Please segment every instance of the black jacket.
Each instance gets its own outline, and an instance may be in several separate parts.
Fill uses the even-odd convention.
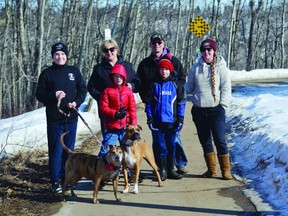
[[[152,83],[156,82],[156,81],[161,79],[161,77],[158,71],[158,61],[156,61],[152,53],[151,54],[151,55],[141,61],[138,67],[137,73],[141,81],[141,87],[139,93],[141,98],[144,103],[146,103],[147,88],[148,89],[149,89]],[[174,67],[174,73],[176,77],[176,80],[184,85],[186,82],[186,75],[184,71],[183,67],[179,59],[174,56],[173,57],[169,51],[168,54],[163,56],[162,59],[164,58],[169,59],[172,63]]]
[[[112,68],[112,66],[104,57],[100,63],[94,66],[92,74],[88,82],[88,91],[93,98],[99,103],[101,96],[102,92],[108,87],[112,85],[111,79],[109,78],[109,74]],[[138,92],[140,87],[140,80],[138,76],[133,68],[131,63],[127,61],[123,60],[123,58],[119,56],[118,59],[117,64],[122,64],[126,70],[127,76],[127,78],[126,83],[130,83],[132,85],[132,89],[134,93]]]
[[[42,71],[39,77],[36,92],[36,99],[46,106],[46,113],[47,123],[67,123],[79,120],[76,110],[69,110],[67,107],[67,103],[75,101],[77,105],[77,109],[84,101],[87,93],[86,85],[80,72],[78,68],[73,66],[66,65],[60,66],[53,63],[53,65]],[[65,98],[63,98],[60,105],[60,109],[66,113],[71,115],[69,117],[64,115],[59,112],[57,105],[57,100],[55,94],[59,90],[63,90],[66,94]]]

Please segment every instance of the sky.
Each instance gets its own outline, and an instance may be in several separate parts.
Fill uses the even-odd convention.
[[[287,107],[288,101],[288,84],[282,86],[281,91],[277,93],[273,91],[275,84],[270,84],[271,88],[262,88],[252,87],[248,88],[242,85],[238,86],[233,86],[233,90],[230,107],[227,110],[226,115],[228,134],[227,138],[234,170],[232,172],[235,178],[243,181],[246,185],[244,192],[251,200],[255,205],[258,211],[271,211],[272,207],[284,215],[288,210],[288,141],[288,111]],[[21,150],[47,150],[45,107],[40,109],[11,118],[0,120],[0,158],[13,154]],[[231,71],[230,76],[232,81],[244,83],[247,81],[253,81],[265,79],[270,80],[276,79],[288,81],[288,69],[260,69],[248,72],[244,71]],[[95,134],[100,128],[100,124],[97,111],[97,106],[94,104],[89,112],[81,112],[87,103],[89,96],[87,96],[87,100],[81,105],[79,113],[86,121]],[[90,133],[85,124],[80,120],[78,120],[77,138],[76,145],[80,144],[84,138]],[[140,97],[135,94],[137,102],[140,102]],[[266,202],[262,201],[265,196]]]

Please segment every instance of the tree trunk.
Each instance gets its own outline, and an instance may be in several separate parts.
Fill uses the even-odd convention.
[[[176,40],[174,52],[175,52],[176,56],[179,54],[180,56],[180,52],[178,52],[178,48],[179,44],[178,46],[179,40],[179,36],[181,28],[181,24],[180,20],[181,22],[182,12],[182,1],[180,0],[178,0],[178,14],[177,25],[176,36]]]
[[[249,2],[251,13],[250,29],[249,31],[248,48],[247,62],[246,66],[246,70],[249,71],[252,69],[253,56],[253,52],[254,46],[253,47],[254,39],[254,26],[257,19],[258,14],[263,4],[263,0],[259,0],[258,2],[258,6],[255,10],[255,0],[250,0],[250,4]]]
[[[286,9],[287,5],[286,4],[286,0],[284,0],[283,3],[283,7],[281,19],[281,31],[280,35],[281,47],[281,51],[280,64],[280,68],[285,68],[284,64],[285,62],[285,48],[284,44],[285,45],[284,41],[285,37],[285,23],[286,13]]]
[[[266,33],[265,38],[266,44],[265,42],[265,47],[264,54],[265,52],[264,58],[264,62],[265,68],[268,68],[269,62],[268,62],[270,54],[269,49],[269,43],[267,43],[270,37],[270,27],[271,29],[270,22],[270,15],[272,10],[273,0],[270,1],[270,6],[268,10],[268,6],[269,2],[267,0],[266,9],[267,13],[266,20]]]
[[[85,24],[84,32],[83,33],[82,40],[80,48],[80,51],[78,59],[78,66],[80,70],[82,73],[83,77],[89,78],[88,77],[88,72],[83,64],[86,48],[87,47],[88,33],[90,29],[91,25],[91,20],[93,8],[93,0],[89,0],[88,5],[88,13],[86,13]]]
[[[230,66],[230,62],[232,58],[232,44],[234,44],[236,36],[236,30],[237,20],[236,22],[237,14],[237,10],[238,0],[233,0],[232,2],[233,6],[233,10],[231,19],[231,23],[229,39],[228,50],[228,55],[227,64],[229,68]]]
[[[38,7],[37,14],[38,12],[37,29],[36,27],[37,34],[35,46],[34,62],[33,71],[35,71],[34,76],[35,77],[39,77],[41,71],[42,60],[43,46],[44,27],[43,22],[44,24],[45,8],[46,0],[38,0]],[[31,105],[32,103],[34,109],[36,109],[38,106],[38,102],[35,97],[31,97]],[[32,89],[33,95],[35,95],[37,84],[36,80],[35,79],[33,83],[32,81]]]
[[[134,52],[134,50],[137,51],[137,49],[135,49],[135,47],[137,39],[137,30],[139,26],[140,28],[139,21],[140,19],[141,5],[139,1],[137,1],[137,8],[135,16],[134,14],[135,20],[133,24],[133,28],[132,26],[133,29],[132,40],[130,48],[129,57],[129,61],[132,62],[135,57]]]
[[[8,96],[8,91],[7,93],[9,86],[8,87],[7,65],[9,64],[8,59],[8,52],[10,52],[10,50],[8,50],[8,40],[10,39],[9,30],[11,28],[12,18],[11,9],[12,11],[11,5],[7,2],[5,9],[5,21],[6,24],[5,27],[3,42],[3,45],[1,49],[1,60],[0,65],[1,63],[0,80],[0,118],[7,117],[7,113],[6,112],[2,113],[4,109],[5,111],[8,104],[10,96]]]

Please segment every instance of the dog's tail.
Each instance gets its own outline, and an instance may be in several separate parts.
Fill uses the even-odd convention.
[[[63,133],[60,138],[60,141],[63,148],[67,153],[71,155],[76,154],[74,152],[67,147],[64,143],[64,136],[68,133],[70,132],[68,131],[64,133]]]

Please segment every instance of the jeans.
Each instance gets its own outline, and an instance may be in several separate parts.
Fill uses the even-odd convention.
[[[99,152],[98,156],[101,156],[107,153],[109,150],[108,146],[111,145],[117,146],[116,145],[118,140],[121,145],[121,141],[122,142],[126,132],[125,129],[120,129],[118,130],[106,130],[104,133],[102,144]]]
[[[175,152],[175,157],[174,163],[177,168],[181,167],[182,166],[187,166],[187,163],[188,161],[183,147],[180,135],[180,132],[176,132],[175,139],[175,143],[176,147]],[[155,161],[158,167],[160,167],[160,159],[159,154],[160,156],[159,144],[160,146],[158,139],[159,141],[159,137],[157,137],[157,131],[152,131],[152,147],[155,159]]]
[[[223,155],[228,153],[228,149],[225,138],[225,134],[226,130],[225,125],[225,109],[220,105],[210,108],[200,108],[193,106],[191,111],[193,120],[195,124],[197,131],[199,140],[202,146],[205,155],[206,154],[214,151],[212,143],[212,136],[217,150],[217,155]]]
[[[180,132],[176,132],[175,142],[176,142],[175,159],[175,166],[178,168],[183,166],[183,167],[187,166],[187,162],[188,162],[182,143],[182,141],[180,136]]]
[[[73,151],[74,149],[76,137],[77,123],[77,121],[74,122],[65,124],[47,124],[47,131],[48,145],[49,167],[49,171],[51,183],[58,182],[59,184],[60,180],[60,179],[64,180],[65,172],[65,164],[69,156],[69,154],[65,151],[64,151],[62,146],[60,142],[60,137],[64,132],[69,131],[64,138],[64,142],[67,147]]]

